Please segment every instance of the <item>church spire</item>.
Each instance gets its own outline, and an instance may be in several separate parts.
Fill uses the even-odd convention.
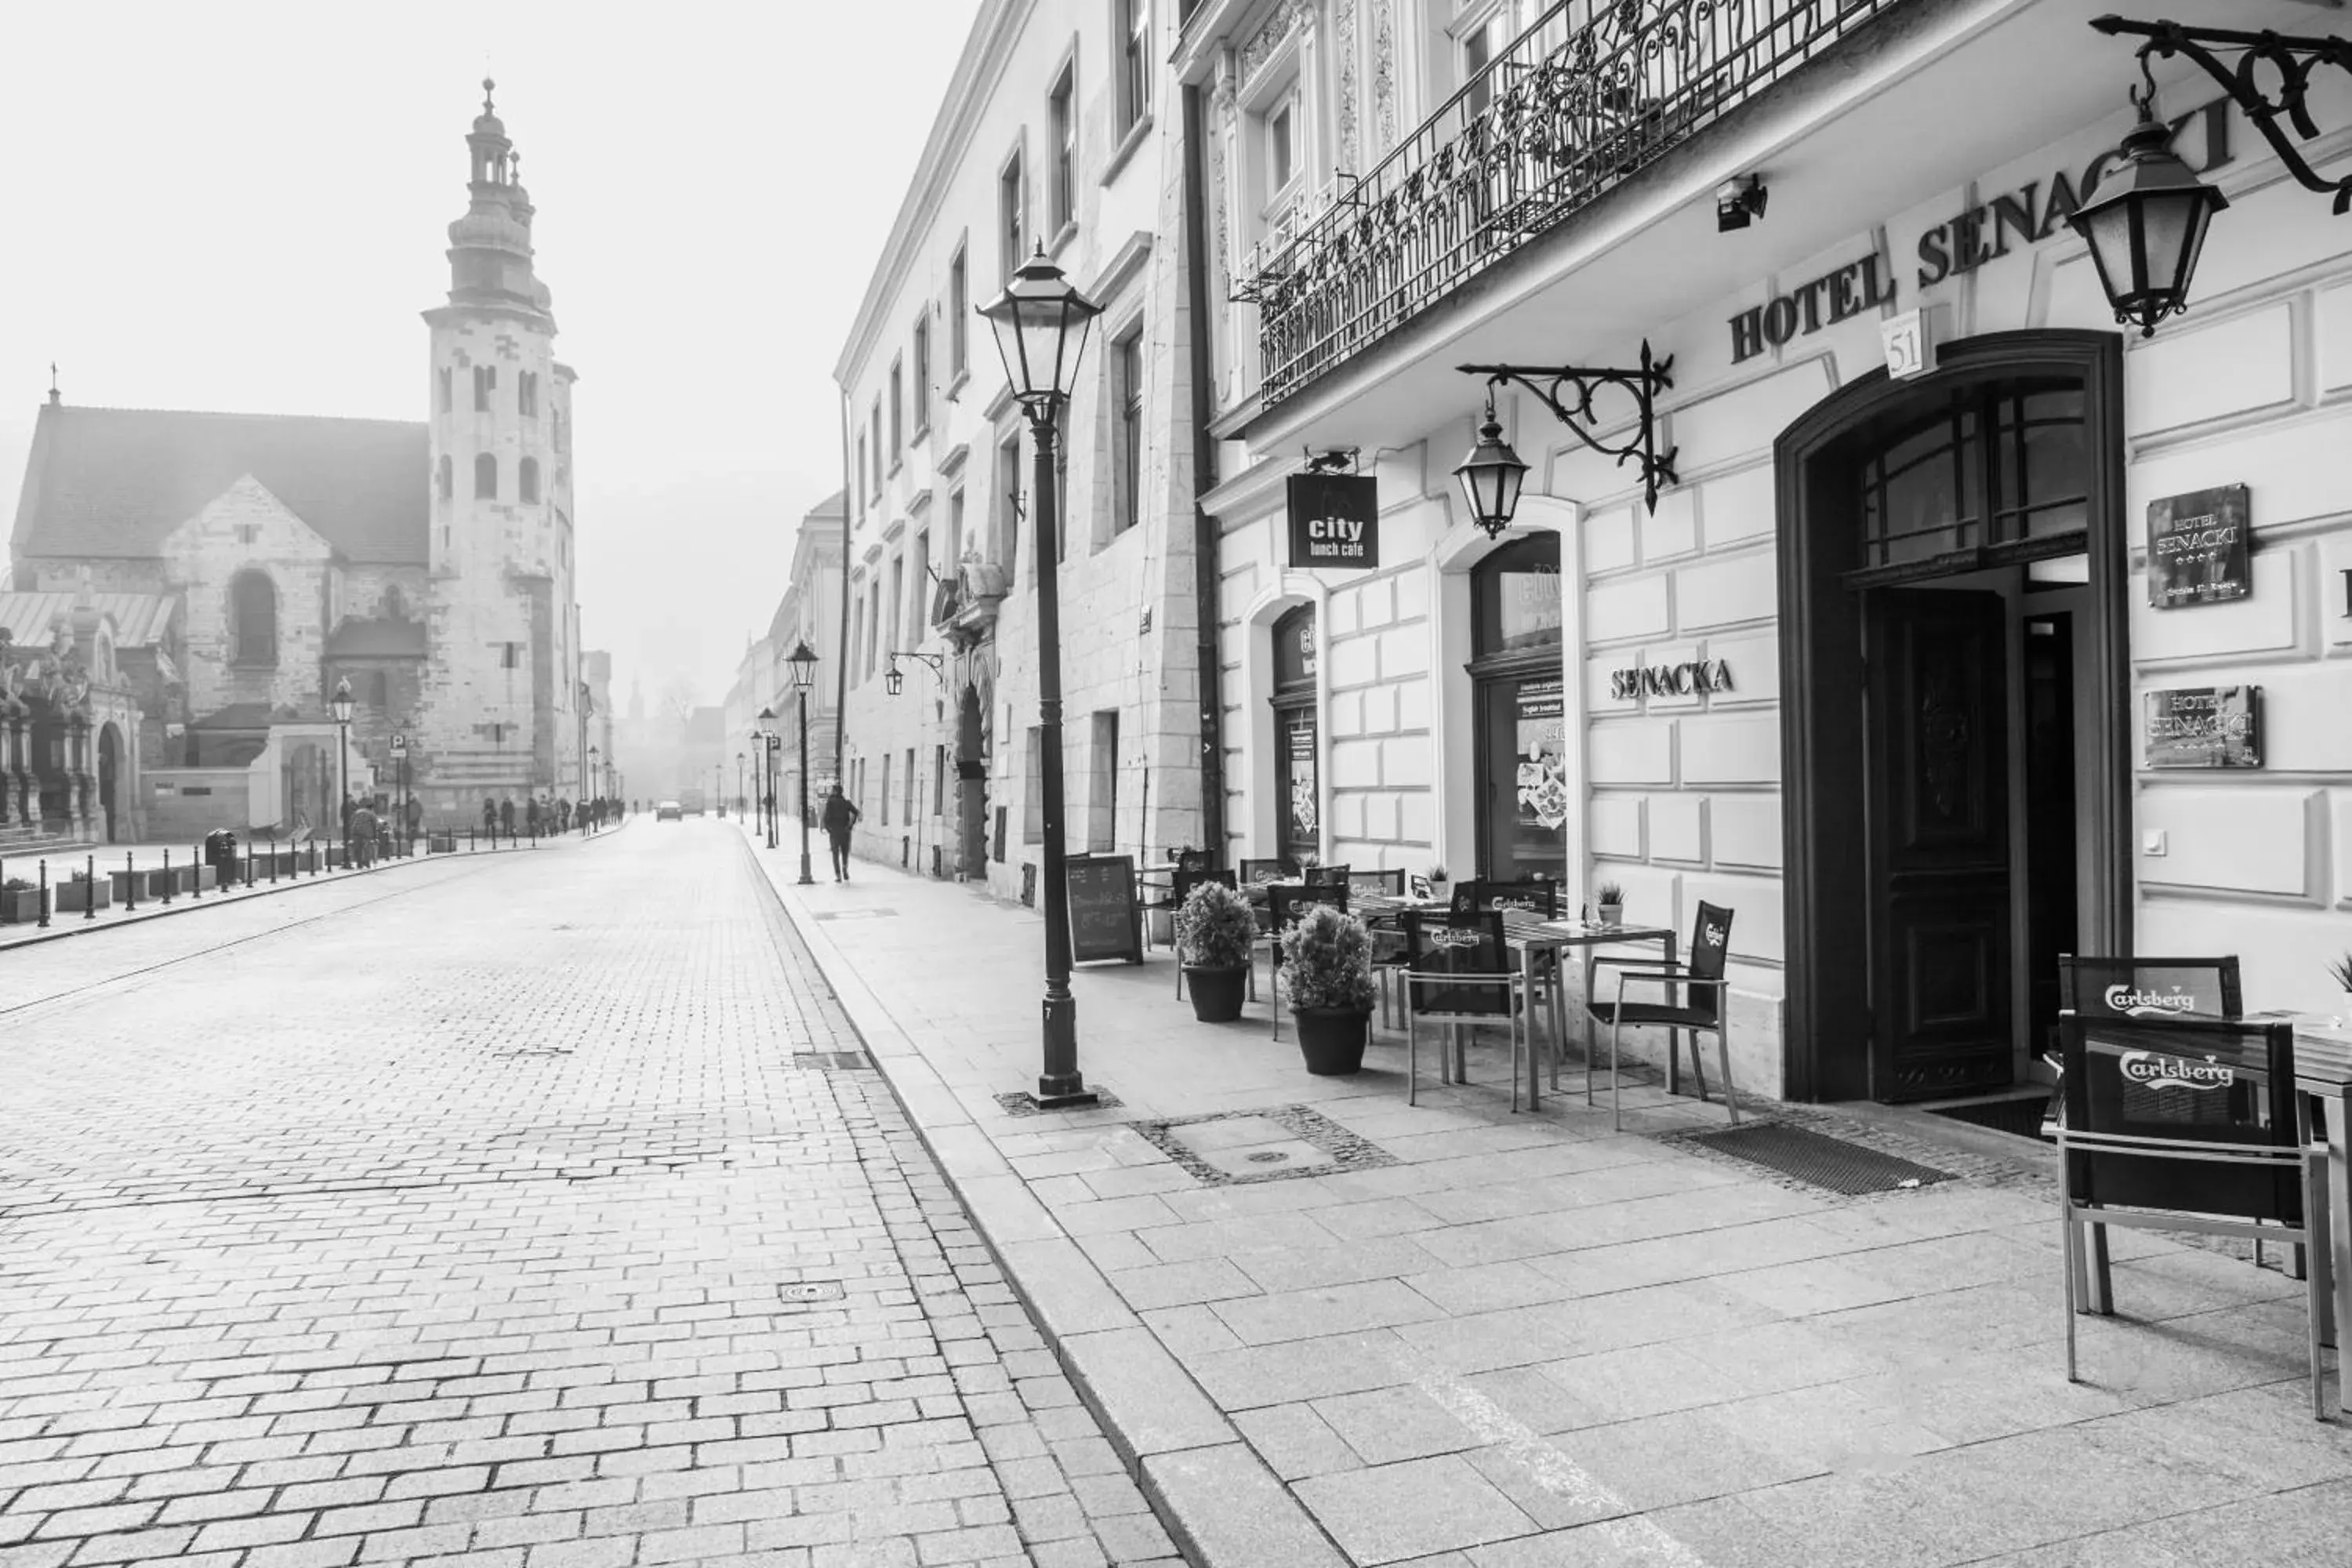
[[[495,80],[484,78],[482,107],[467,137],[470,160],[468,212],[450,226],[452,281],[448,298],[450,305],[511,311],[545,323],[552,296],[533,273],[530,226],[534,210],[520,177],[520,157],[495,110]]]

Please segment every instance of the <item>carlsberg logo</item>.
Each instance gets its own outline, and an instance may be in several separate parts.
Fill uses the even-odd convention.
[[[2195,1006],[2195,996],[2177,988],[2171,993],[2137,991],[2128,985],[2119,984],[2106,988],[2104,994],[2105,1003],[2111,1011],[2134,1016],[2164,1016],[2169,1014],[2192,1012]]]
[[[2200,1090],[2226,1087],[2234,1082],[2234,1070],[2210,1058],[2200,1062],[2143,1051],[2127,1053],[2119,1058],[2119,1069],[2127,1081],[2150,1088],[2175,1087]]]

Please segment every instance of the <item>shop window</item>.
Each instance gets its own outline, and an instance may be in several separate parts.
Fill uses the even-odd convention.
[[[1303,865],[1320,858],[1319,712],[1317,698],[1318,653],[1316,609],[1311,604],[1297,605],[1276,620],[1273,630],[1275,783],[1279,854]]]
[[[1477,875],[1512,880],[1561,878],[1565,873],[1565,826],[1570,804],[1565,733],[1559,535],[1543,531],[1494,551],[1473,568],[1473,676],[1475,736],[1474,803],[1477,826]]]
[[[233,662],[242,667],[273,668],[278,662],[277,594],[272,581],[264,572],[250,570],[240,573],[232,580],[230,598]]]
[[[1944,405],[1861,433],[1855,469],[1864,570],[1928,561],[1949,552],[2066,537],[2086,530],[2090,476],[2082,389],[2073,383],[2011,383],[1961,390]]]
[[[525,458],[520,461],[518,477],[519,499],[524,503],[536,503],[540,499],[540,472],[536,458]]]
[[[1475,655],[1488,657],[1558,647],[1561,637],[1562,612],[1559,535],[1544,531],[1515,542],[1489,554],[1473,569]]]
[[[485,453],[478,456],[475,461],[475,477],[474,492],[476,499],[496,500],[498,495],[498,463],[494,455]]]
[[[1096,712],[1092,715],[1087,845],[1089,852],[1109,852],[1116,849],[1118,759],[1119,716],[1116,710]]]

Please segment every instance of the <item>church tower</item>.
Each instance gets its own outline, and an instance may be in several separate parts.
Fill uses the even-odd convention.
[[[470,153],[469,209],[449,226],[451,280],[446,303],[424,312],[430,330],[430,503],[428,660],[418,712],[410,729],[411,777],[431,812],[472,819],[485,795],[520,800],[528,793],[578,798],[582,792],[581,662],[574,592],[570,370],[554,359],[551,290],[534,275],[530,200],[520,178],[521,159],[493,107],[494,83],[485,79],[483,107],[466,139]]]

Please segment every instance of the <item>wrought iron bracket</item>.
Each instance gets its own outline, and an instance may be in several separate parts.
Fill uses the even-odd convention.
[[[1673,355],[1654,359],[1650,344],[1643,340],[1639,369],[1563,366],[1466,365],[1456,367],[1464,374],[1484,377],[1490,388],[1515,384],[1537,397],[1585,447],[1622,466],[1631,459],[1640,464],[1647,510],[1654,513],[1660,488],[1679,482],[1675,465],[1678,448],[1656,449],[1657,394],[1672,387]],[[1638,433],[1623,445],[1610,445],[1595,436],[1594,398],[1603,388],[1624,390],[1633,399],[1638,416]]]
[[[900,658],[913,659],[925,664],[944,687],[944,656],[910,650],[890,650],[887,656],[887,661],[893,664]]]
[[[2308,108],[2310,76],[2318,66],[2332,66],[2352,75],[2352,41],[2333,37],[2315,37],[2188,26],[2169,21],[2143,22],[2109,15],[2088,24],[2102,35],[2145,37],[2137,54],[2151,95],[2154,86],[2147,58],[2181,56],[2198,66],[2223,89],[2263,137],[2289,173],[2307,190],[2333,196],[2333,212],[2339,216],[2352,209],[2352,174],[2333,182],[2317,174],[2278,122],[2284,119],[2302,142],[2315,140],[2321,132]],[[2266,67],[2277,74],[2276,89],[2267,92],[2256,77],[2259,68]],[[2234,68],[2218,57],[2217,50],[2240,53]]]

